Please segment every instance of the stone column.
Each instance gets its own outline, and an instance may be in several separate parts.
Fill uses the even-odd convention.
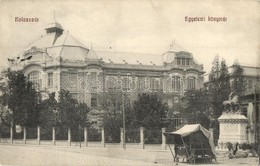
[[[71,146],[71,130],[72,129],[68,128],[68,145]]]
[[[52,142],[54,146],[56,145],[55,134],[55,127],[52,127]]]
[[[23,127],[23,139],[25,145],[26,143],[26,127]]]
[[[10,142],[13,143],[13,129],[11,125],[10,130]]]
[[[84,131],[84,143],[87,148],[88,145],[88,138],[87,140],[88,136],[87,129],[85,126]]]
[[[37,126],[37,139],[39,146],[40,144],[40,126]]]
[[[105,147],[105,134],[104,127],[102,127],[102,140],[101,141],[102,147]]]
[[[164,134],[163,134],[166,130],[166,128],[162,128],[162,149],[165,150],[166,150],[166,138]]]
[[[140,144],[143,150],[144,148],[145,150],[145,147],[144,144],[145,146],[144,141],[144,127],[140,127]]]

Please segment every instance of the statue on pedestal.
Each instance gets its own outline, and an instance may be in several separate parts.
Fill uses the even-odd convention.
[[[223,102],[224,108],[224,113],[230,113],[241,114],[241,112],[239,108],[239,98],[237,94],[235,93],[237,92],[231,92],[229,96],[229,100],[227,100]]]

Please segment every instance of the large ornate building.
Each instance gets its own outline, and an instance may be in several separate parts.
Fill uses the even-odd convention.
[[[187,89],[197,89],[203,87],[203,66],[196,62],[193,55],[175,44],[171,45],[170,49],[165,51],[162,55],[147,55],[128,53],[124,53],[108,51],[96,51],[92,48],[87,48],[68,33],[63,31],[62,25],[56,22],[48,25],[46,29],[46,34],[26,49],[16,60],[13,64],[13,68],[19,69],[23,70],[28,79],[33,82],[34,87],[40,91],[48,93],[55,92],[58,97],[58,92],[62,89],[69,90],[73,97],[82,102],[86,103],[93,108],[98,108],[98,92],[117,91],[127,92],[131,97],[141,92],[153,92],[160,91],[168,95],[167,100],[170,106],[178,103],[180,98]]]

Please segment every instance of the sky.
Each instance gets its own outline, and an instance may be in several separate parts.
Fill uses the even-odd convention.
[[[111,46],[113,51],[122,52],[134,52],[148,54],[156,54],[160,56],[169,49],[170,44],[174,42],[192,54],[199,63],[204,65],[204,69],[207,73],[210,71],[214,57],[218,55],[226,60],[228,66],[232,65],[235,60],[238,60],[241,65],[256,66],[260,66],[260,1],[256,0],[221,0],[217,1],[209,0],[181,0],[166,0],[162,1],[156,0],[120,0],[71,0],[63,1],[25,0],[21,1],[9,0],[0,0],[0,63],[0,67],[4,67],[8,65],[7,58],[15,57],[31,44],[45,34],[45,28],[47,24],[54,21],[54,12],[56,21],[60,23],[66,31],[88,47],[92,44],[94,50],[108,51]],[[15,17],[35,17],[39,18],[39,22],[32,23],[22,22],[15,22]],[[206,21],[200,22],[189,22],[185,21],[185,16],[190,17],[205,17]],[[227,22],[211,22],[207,20],[208,16],[213,17],[227,17]]]

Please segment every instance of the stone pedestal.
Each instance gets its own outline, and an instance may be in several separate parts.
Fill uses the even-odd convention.
[[[235,143],[235,142],[242,143],[246,143],[248,142],[247,135],[247,129],[248,119],[243,115],[238,114],[234,113],[223,113],[218,119],[220,127],[220,131],[219,140],[218,142],[223,144],[224,143],[228,142]]]

